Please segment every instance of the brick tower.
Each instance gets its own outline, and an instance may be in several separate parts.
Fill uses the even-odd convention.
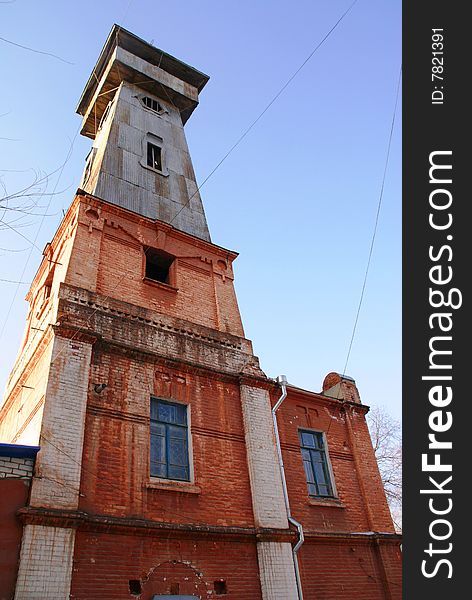
[[[287,516],[271,411],[281,389],[261,371],[250,341],[245,338],[234,289],[232,264],[237,253],[212,244],[183,129],[209,77],[114,25],[76,109],[83,118],[82,133],[93,140],[81,185],[53,240],[45,246],[44,256],[27,297],[30,308],[20,353],[9,380],[0,418],[0,434],[8,443],[40,445],[28,502],[18,513],[24,528],[14,599],[101,600],[168,597],[291,600],[298,597],[293,549],[298,537]],[[354,381],[332,374],[321,395],[291,387],[280,417],[282,448],[287,463],[294,463],[287,475],[288,492],[299,512],[308,521],[307,546],[300,555],[305,598],[319,598],[324,584],[334,588],[323,598],[350,598],[353,569],[333,575],[336,560],[340,569],[354,559],[360,599],[400,598],[390,581],[397,576],[398,545],[386,504]],[[339,553],[342,546],[361,547],[359,555]],[[334,438],[329,459],[327,429]],[[356,560],[366,556],[363,571]]]

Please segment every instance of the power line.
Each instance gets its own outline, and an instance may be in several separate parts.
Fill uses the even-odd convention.
[[[366,285],[372,257],[382,203],[387,170],[388,165],[395,122],[396,118],[399,95],[402,73],[402,67],[401,65],[397,84],[394,107],[389,136],[388,141],[386,158],[383,173],[382,180],[377,207],[373,232],[370,245],[368,259],[364,276],[362,288],[352,332],[345,363],[341,377],[345,376],[357,328],[360,313],[365,293]],[[341,381],[336,395],[336,400],[338,400],[341,392]],[[326,435],[328,435],[330,430],[333,419],[331,419],[329,423]]]
[[[218,169],[250,132],[259,121],[282,94],[285,90],[335,30],[359,0],[354,0],[325,35],[301,64],[288,79],[262,111],[250,124],[217,164],[214,168],[195,191],[182,206],[168,224],[172,224],[185,207],[189,204],[191,200],[209,180]],[[71,341],[79,335],[90,322],[93,317],[98,311],[100,307],[96,307],[85,323],[70,338]],[[118,279],[117,283],[110,293],[105,296],[105,300],[110,298],[110,294],[114,292],[122,283],[127,273],[124,273],[122,277]],[[59,351],[51,362],[51,366],[65,350],[65,349]],[[41,437],[55,447],[61,452],[67,456],[68,455],[45,437]],[[41,378],[47,376],[44,372]],[[78,132],[77,132],[72,143],[74,142]],[[71,460],[75,459],[69,456]],[[118,28],[117,37],[119,32]]]
[[[74,63],[64,59],[57,55],[49,52],[39,50],[20,44],[7,39],[0,36],[0,40],[4,42],[31,52],[52,57],[65,63],[70,65],[74,65]]]
[[[343,372],[343,376],[345,375],[351,352],[357,328],[360,313],[363,302],[374,247],[382,204],[386,176],[389,160],[394,127],[396,118],[400,87],[402,76],[402,66],[400,66],[400,71],[397,84],[394,108],[391,124],[386,157],[379,197],[376,214],[374,227],[371,240],[368,258],[356,314]]]
[[[230,155],[239,145],[280,96],[325,42],[352,9],[359,0],[355,0],[339,18],[336,22],[312,51],[270,101],[262,111],[246,129],[217,164],[214,168],[198,187],[188,200],[177,213],[174,218],[178,216],[190,201],[200,190]]]
[[[24,251],[28,250],[28,248],[20,249],[16,249],[0,248],[0,251],[2,251],[16,253],[24,252]]]
[[[122,22],[124,22],[125,19],[133,1],[134,0],[129,0],[129,1],[122,16],[121,21]]]
[[[33,241],[24,235],[18,230],[10,226],[9,223],[5,221],[1,221],[2,225],[7,227],[16,233],[40,252],[42,253],[42,250]]]
[[[30,285],[31,283],[32,282],[18,281],[12,280],[0,278],[0,282],[4,282],[9,283],[20,285]]]
[[[191,200],[199,191],[210,178],[248,134],[256,124],[280,96],[283,92],[334,31],[359,0],[355,0],[344,12],[302,63],[295,71],[258,116],[246,129],[243,133],[200,185],[182,206],[179,210],[168,223],[172,224],[185,207],[189,204]],[[88,318],[85,324],[77,330],[71,339],[73,339],[83,331],[86,326],[98,311],[100,307],[97,307]],[[105,300],[111,298],[110,294],[114,292],[122,283],[125,277],[129,273],[125,272],[122,277],[118,279],[116,284],[111,291],[105,296]],[[60,356],[62,351],[57,354],[54,360]],[[117,40],[120,28],[119,27],[116,34]],[[171,103],[175,106],[171,98],[167,95]],[[145,254],[148,249],[144,249]]]

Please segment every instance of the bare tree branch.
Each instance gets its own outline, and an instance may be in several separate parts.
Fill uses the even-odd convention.
[[[400,423],[391,417],[383,407],[375,407],[367,414],[367,419],[373,446],[380,472],[382,481],[396,530],[401,531],[402,523],[402,444]]]

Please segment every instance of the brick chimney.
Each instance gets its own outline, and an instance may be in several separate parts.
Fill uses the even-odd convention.
[[[338,399],[361,404],[360,396],[354,379],[346,375],[341,375],[335,372],[331,372],[324,378],[322,393],[325,395]]]

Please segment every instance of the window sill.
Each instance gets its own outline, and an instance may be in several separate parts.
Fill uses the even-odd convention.
[[[157,489],[164,490],[187,493],[196,494],[201,494],[201,488],[193,483],[174,480],[167,480],[154,478],[145,484],[145,487],[149,489]]]
[[[164,177],[168,177],[169,176],[169,172],[167,169],[163,171],[163,170],[156,169],[150,166],[143,162],[140,162],[141,166],[150,171],[156,174],[158,174]]]
[[[338,499],[334,498],[308,497],[308,504],[314,506],[323,506],[327,507],[340,508],[344,509],[345,505]]]
[[[179,289],[175,287],[170,285],[144,276],[143,281],[144,283],[149,284],[170,292],[177,293]]]

